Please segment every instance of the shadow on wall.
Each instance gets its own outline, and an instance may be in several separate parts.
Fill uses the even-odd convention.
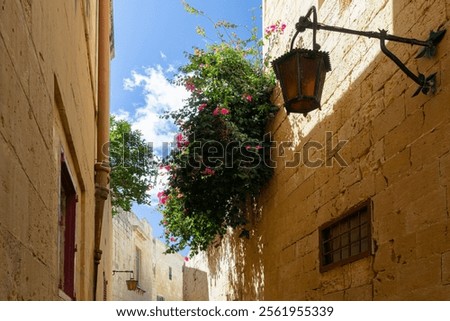
[[[210,281],[213,287],[217,287],[222,290],[221,297],[223,300],[232,301],[249,300],[251,298],[255,300],[262,300],[264,287],[264,266],[262,260],[254,261],[246,261],[246,254],[251,253],[259,258],[263,258],[263,246],[262,237],[258,237],[259,242],[254,242],[255,238],[254,232],[250,231],[248,237],[239,237],[240,233],[228,233],[212,247],[208,252],[208,267],[210,275]]]
[[[184,301],[209,301],[208,278],[207,273],[198,269],[188,267],[184,265],[183,270],[183,285]]]
[[[393,218],[400,209],[391,204],[400,204],[399,197],[411,202],[425,195],[416,194],[420,189],[410,189],[416,179],[419,184],[426,179],[423,169],[435,166],[442,148],[431,148],[429,157],[413,159],[411,144],[430,134],[437,136],[432,141],[435,146],[448,134],[448,128],[442,125],[444,120],[449,118],[449,109],[438,103],[449,94],[449,78],[444,74],[449,43],[448,38],[441,42],[435,58],[414,60],[414,56],[420,48],[397,43],[388,43],[387,47],[412,70],[418,70],[427,75],[437,71],[438,86],[435,95],[411,97],[417,86],[381,52],[377,40],[320,31],[319,43],[329,52],[333,69],[327,76],[322,102],[322,111],[311,112],[307,117],[292,114],[288,117],[282,107],[270,126],[277,147],[274,151],[276,164],[274,176],[261,193],[257,216],[253,214],[247,227],[249,238],[239,238],[240,231],[226,234],[217,247],[211,248],[208,253],[210,277],[216,281],[224,277],[228,280],[227,300],[319,300],[330,299],[347,300],[383,298],[389,281],[377,256],[370,256],[358,262],[324,273],[319,272],[319,242],[318,227],[339,216],[358,203],[371,198],[374,204],[373,238],[377,248],[391,247],[406,234],[404,221],[394,222]],[[437,10],[407,10],[398,6],[401,1],[393,1],[392,5],[380,6],[375,14],[369,5],[349,23],[355,27],[366,15],[372,17],[364,23],[368,30],[390,26],[377,26],[376,19],[391,11],[393,20],[391,33],[400,36],[426,39],[430,30],[435,30],[446,21],[446,8],[441,0],[434,3],[444,6],[439,17],[431,17]],[[339,152],[346,165],[340,164],[325,148],[304,149],[312,142],[335,147],[340,140],[346,142]],[[322,161],[320,166],[305,165],[305,158]],[[354,1],[342,14],[350,16],[358,2]],[[424,12],[419,21],[410,18],[411,12]],[[406,153],[409,158],[402,166],[394,166]],[[276,103],[281,106],[281,95],[275,91],[274,98]],[[340,5],[325,1],[328,11],[333,12],[331,7]],[[402,297],[400,292],[393,292],[388,298]],[[353,298],[351,288],[359,288],[358,294]],[[411,1],[408,6],[428,6]],[[413,230],[424,226],[415,221]]]

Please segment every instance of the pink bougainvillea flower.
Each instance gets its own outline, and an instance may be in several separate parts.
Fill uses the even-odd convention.
[[[276,23],[269,26],[265,28],[265,38],[267,39],[274,34],[283,34],[286,27],[287,26],[286,23],[281,23],[280,25],[280,21],[277,21]]]
[[[160,191],[162,192],[158,192],[157,196],[159,200],[159,203],[163,205],[165,205],[167,201],[168,197],[165,193],[164,191]]]
[[[188,262],[189,261],[189,257],[185,257],[184,260],[184,261]]]
[[[215,173],[216,172],[212,169],[208,167],[202,172],[206,175],[214,175]]]
[[[183,139],[183,135],[180,133],[176,135],[176,140],[178,149],[179,148],[181,148],[183,144],[182,145]]]
[[[170,237],[170,242],[176,242],[176,238],[174,237]]]
[[[170,171],[171,168],[170,165],[161,165],[160,168],[161,170],[165,169],[163,170]]]
[[[251,145],[247,145],[245,146],[246,150],[248,150],[252,149],[259,150],[263,148],[263,147],[259,145],[252,147]]]
[[[186,137],[185,137],[180,133],[176,135],[176,139],[177,145],[178,148],[182,148],[184,146],[188,146],[189,144],[189,142]]]
[[[188,81],[185,84],[185,88],[189,91],[193,92],[196,88],[194,84],[192,82]]]
[[[204,110],[207,106],[207,104],[205,103],[203,103],[199,105],[198,110],[200,111]]]
[[[251,95],[247,94],[246,96],[245,94],[245,99],[249,102],[251,102],[253,98]]]
[[[168,223],[165,219],[162,223],[163,225],[167,225]]]
[[[217,106],[214,110],[212,114],[215,116],[219,115],[219,113],[222,115],[226,115],[230,113],[230,112],[227,108],[223,108],[219,106]]]

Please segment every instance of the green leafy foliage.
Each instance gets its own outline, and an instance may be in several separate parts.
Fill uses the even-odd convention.
[[[262,60],[254,58],[260,51],[260,41],[252,41],[257,37],[253,33],[249,40],[239,41],[223,42],[209,46],[204,50],[196,48],[193,54],[187,54],[188,63],[181,68],[181,75],[178,79],[191,93],[183,108],[165,116],[172,118],[180,127],[180,132],[177,137],[177,148],[165,162],[168,178],[167,189],[158,194],[161,205],[166,242],[169,248],[168,252],[177,252],[189,246],[193,255],[207,248],[216,237],[225,233],[228,227],[237,228],[246,224],[246,205],[258,195],[261,188],[271,176],[273,168],[270,159],[271,140],[265,129],[268,121],[278,109],[270,103],[270,97],[275,81],[272,74],[263,72]],[[235,29],[236,25],[221,21],[216,26]],[[245,46],[252,42],[254,47]]]
[[[113,209],[113,214],[115,214],[117,208],[119,207],[130,212],[133,201],[139,204],[150,204],[150,197],[147,192],[151,187],[151,183],[157,172],[152,152],[152,148],[144,139],[138,130],[133,130],[130,123],[124,120],[119,120],[112,116],[110,117],[110,163],[112,170],[110,175],[111,179],[110,183],[111,197]]]

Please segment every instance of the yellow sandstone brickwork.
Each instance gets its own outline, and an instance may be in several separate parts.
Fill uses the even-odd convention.
[[[224,237],[220,250],[211,248],[206,266],[210,278],[227,287],[230,299],[252,300],[256,299],[273,300],[450,300],[450,249],[449,216],[450,186],[450,34],[445,36],[433,58],[414,59],[420,47],[388,42],[387,47],[413,71],[429,75],[437,71],[437,90],[434,94],[411,97],[417,87],[380,49],[379,40],[318,30],[317,42],[330,54],[332,71],[328,73],[322,98],[322,108],[307,115],[286,115],[279,90],[274,90],[274,100],[281,108],[270,126],[275,142],[292,142],[291,146],[277,149],[275,175],[260,195],[258,211],[250,215],[250,239],[238,238],[235,234]],[[317,6],[319,22],[358,30],[375,31],[385,28],[390,34],[426,40],[431,30],[450,29],[450,2],[443,0],[323,1],[263,0],[264,28],[280,19],[288,26],[276,45],[265,49],[275,58],[286,51],[294,32],[294,23],[313,5]],[[356,205],[368,199],[372,201],[372,255],[325,272],[320,271],[319,248],[319,227],[342,215]],[[326,146],[336,147],[342,141],[346,142],[338,152],[347,165],[343,165],[326,153]],[[302,34],[298,44],[311,49],[311,30]],[[304,147],[316,141],[324,148],[311,148],[307,158]],[[319,166],[308,165],[304,160],[323,161]],[[216,262],[226,262],[218,271]],[[301,161],[289,165],[297,156]]]
[[[97,5],[95,1],[23,0],[1,0],[0,5],[0,246],[0,300],[52,300],[67,299],[59,289],[60,236],[58,232],[60,177],[62,151],[78,197],[76,214],[75,255],[75,298],[81,300],[93,300],[94,203],[94,176],[97,102]],[[108,299],[111,293],[108,283],[111,277],[110,255],[111,219],[108,213],[103,226],[102,250],[103,257],[99,270],[98,299]]]

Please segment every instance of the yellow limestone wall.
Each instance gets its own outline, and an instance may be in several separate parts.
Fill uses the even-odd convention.
[[[96,129],[97,74],[97,2],[93,0],[86,1],[34,0],[1,0],[0,5],[0,225],[0,300],[57,300],[63,298],[58,287],[58,206],[60,154],[64,151],[78,196],[76,228],[75,285],[77,300],[93,300],[94,203],[94,176]],[[102,244],[103,256],[99,273],[99,299],[110,297],[110,290],[107,285],[111,277],[111,216],[106,210]]]
[[[113,270],[131,270],[136,271],[136,247],[141,251],[140,274],[139,287],[141,291],[129,291],[126,286],[126,281],[131,275],[127,273],[117,273],[113,276],[112,285],[112,300],[119,301],[156,301],[158,296],[163,297],[167,301],[178,301],[183,300],[184,264],[183,258],[179,253],[168,254],[164,254],[167,248],[159,239],[153,237],[152,232],[152,228],[146,219],[139,219],[133,212],[128,212],[120,211],[120,213],[114,216],[113,221],[114,244],[113,245]],[[169,268],[172,268],[172,279],[169,278]]]
[[[417,70],[427,75],[437,72],[437,90],[434,95],[411,97],[417,87],[399,68],[380,51],[379,40],[319,30],[317,42],[330,53],[332,70],[327,76],[322,101],[322,109],[304,116],[293,114],[286,116],[279,90],[274,91],[274,100],[281,108],[270,127],[276,142],[292,142],[292,146],[277,150],[275,175],[261,194],[257,213],[250,214],[250,239],[241,239],[229,234],[218,247],[210,250],[203,265],[210,279],[210,295],[217,286],[226,287],[227,295],[217,299],[261,300],[450,300],[450,235],[449,231],[450,167],[450,34],[445,35],[434,58],[413,59],[421,47],[389,42],[388,47],[417,75]],[[443,0],[321,1],[263,0],[264,27],[279,20],[288,24],[278,42],[264,49],[274,57],[281,55],[289,45],[299,16],[305,15],[311,4],[318,6],[318,22],[360,30],[375,31],[386,28],[390,34],[426,40],[430,31],[441,27],[450,29],[450,2]],[[373,203],[372,222],[373,252],[370,256],[323,273],[319,269],[319,226],[340,216],[357,204],[368,199]],[[326,167],[325,148],[310,150],[310,159],[325,161],[322,165],[314,168],[302,162],[295,166],[286,166],[296,153],[302,157],[303,146],[311,141],[337,146],[340,141],[348,141],[338,152],[348,165],[342,167],[335,159]],[[311,31],[306,31],[299,42],[310,49]]]

